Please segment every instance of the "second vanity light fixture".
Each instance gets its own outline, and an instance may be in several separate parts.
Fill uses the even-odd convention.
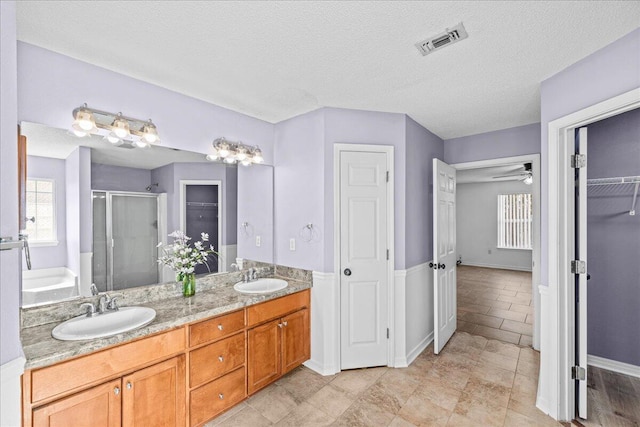
[[[125,116],[120,113],[115,114],[108,112],[91,108],[86,104],[73,110],[73,114],[74,120],[71,131],[78,137],[84,137],[93,134],[103,135],[108,142],[116,146],[123,145],[125,142],[134,147],[145,148],[160,142],[156,126],[152,123],[151,119],[146,121]]]
[[[210,161],[223,161],[224,163],[231,164],[239,163],[245,166],[248,166],[252,164],[259,164],[264,161],[261,150],[258,146],[252,146],[246,145],[240,142],[234,142],[228,141],[223,137],[213,140],[213,153],[206,155],[206,159]]]

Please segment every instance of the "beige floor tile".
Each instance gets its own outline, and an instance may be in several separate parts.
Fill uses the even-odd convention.
[[[249,406],[247,406],[242,410],[218,424],[215,426],[222,427],[260,427],[273,425],[272,422],[263,416],[255,409]]]
[[[511,388],[515,377],[515,372],[488,365],[483,365],[475,367],[472,372],[472,376],[479,378],[486,381],[495,383],[504,387]]]
[[[292,395],[283,387],[277,384],[262,391],[251,398],[247,402],[248,405],[259,412],[262,416],[274,423],[279,421],[295,408],[298,404]]]
[[[333,379],[336,376],[328,376],[324,377],[303,366],[303,367],[298,368],[277,381],[276,384],[281,386],[286,389],[297,402],[301,402],[312,395]]]
[[[307,400],[308,403],[329,415],[330,417],[337,418],[356,400],[345,391],[335,387],[330,383],[321,389],[309,398]]]
[[[414,395],[427,400],[449,411],[453,411],[462,392],[461,390],[454,388],[447,382],[443,380],[430,379],[430,380],[420,384],[414,393]]]
[[[532,347],[533,344],[532,337],[528,335],[521,335],[519,345],[525,347]]]
[[[526,323],[505,319],[500,327],[500,329],[520,334],[527,335],[531,336],[533,331],[532,325]]]
[[[494,328],[478,325],[475,330],[474,333],[485,337],[499,340],[515,344],[518,344],[520,339],[520,334],[512,332]]]
[[[358,369],[340,372],[342,373],[329,383],[330,384],[344,391],[354,398],[369,387],[375,383],[378,378],[386,372],[387,368],[380,369],[369,369],[371,370],[363,369]]]
[[[391,422],[388,427],[415,427],[416,425],[404,419],[400,416],[396,416]]]
[[[514,383],[511,392],[511,397],[516,398],[523,399],[525,396],[530,397],[536,397],[537,391],[538,379],[518,374],[516,374],[514,379]]]
[[[476,324],[490,327],[495,328],[500,328],[501,324],[503,323],[503,319],[478,313],[465,312],[460,316],[461,320]]]
[[[523,296],[518,295],[514,297],[506,296],[502,295],[497,298],[499,302],[500,301],[507,302],[524,305],[529,305],[531,302],[531,297],[529,296],[521,295]]]
[[[546,426],[558,426],[557,422],[535,407],[535,396],[526,396],[522,399],[516,399],[512,398],[510,399],[508,409],[525,416],[537,422],[539,426],[543,427]]]
[[[534,378],[538,378],[539,370],[539,364],[536,362],[530,362],[525,360],[521,358],[518,363],[516,373]]]
[[[496,340],[488,340],[487,344],[484,349],[486,351],[508,357],[518,359],[520,354],[520,347],[516,345],[510,343],[506,343]]]
[[[438,365],[434,364],[427,377],[427,381],[431,378],[447,382],[452,387],[459,390],[463,390],[471,374],[470,370],[461,370],[457,367],[449,365]]]
[[[480,355],[479,362],[491,365],[500,368],[512,371],[516,370],[518,359],[491,352],[484,350]]]
[[[488,402],[479,400],[463,392],[463,393],[456,406],[454,413],[461,415],[475,421],[477,426],[503,426],[506,415],[507,409],[506,407],[491,406]]]
[[[395,417],[395,415],[387,412],[380,408],[366,401],[358,401],[351,406],[333,425],[335,426],[362,427],[387,427]]]
[[[519,360],[523,360],[529,362],[535,363],[539,363],[540,355],[540,353],[532,348],[521,348],[519,359]]]
[[[319,427],[331,425],[335,420],[335,419],[324,412],[318,409],[306,402],[303,402],[284,418],[274,425],[281,427]]]
[[[534,319],[534,315],[532,314],[527,314],[525,321],[525,323],[532,324],[533,324]]]
[[[448,421],[447,426],[456,427],[480,427],[477,421],[458,414],[454,412],[450,417]]]
[[[525,427],[529,426],[534,427],[541,427],[541,420],[537,419],[532,419],[528,417],[517,412],[511,410],[507,410],[504,426],[507,427],[513,426],[514,427]],[[544,425],[554,426],[558,426],[562,425],[554,421],[549,417],[549,423]]]
[[[471,312],[485,314],[490,310],[490,307],[482,305],[472,304],[458,304],[458,310],[467,312]]]
[[[227,419],[233,416],[247,407],[246,402],[242,402],[236,405],[217,417],[205,424],[204,427],[212,427],[218,425]]]
[[[423,425],[436,426],[445,426],[451,414],[451,411],[445,409],[427,400],[423,399],[416,395],[410,397],[404,406],[403,406],[398,415],[413,424],[423,426]]]
[[[458,401],[465,395],[475,400],[486,403],[489,406],[502,407],[507,408],[509,401],[511,388],[507,387],[472,376],[467,383],[467,384]]]

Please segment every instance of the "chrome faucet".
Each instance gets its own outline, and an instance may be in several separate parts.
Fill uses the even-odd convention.
[[[124,298],[124,294],[116,294],[112,296],[108,296],[110,295],[106,293],[101,295],[98,303],[98,313],[104,313],[108,311],[117,311],[119,308],[117,304],[117,298]]]
[[[88,302],[86,303],[81,304],[80,308],[87,307],[86,314],[87,317],[93,317],[98,314],[94,305],[94,304]]]

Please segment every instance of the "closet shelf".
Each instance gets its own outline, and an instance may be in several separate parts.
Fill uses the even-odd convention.
[[[640,176],[628,176],[626,177],[615,177],[607,178],[587,179],[587,186],[597,186],[629,184],[634,184],[634,189],[631,208],[628,215],[635,216],[636,212],[635,209],[637,201],[638,192],[640,187]]]
[[[200,202],[186,202],[187,207],[188,206],[197,207],[217,207],[218,205],[218,203]]]

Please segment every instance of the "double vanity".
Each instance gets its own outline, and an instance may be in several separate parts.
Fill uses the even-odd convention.
[[[122,306],[119,310],[84,319],[98,319],[109,326],[67,319],[77,315],[84,300],[77,300],[23,310],[22,340],[27,364],[23,379],[23,426],[83,425],[102,426],[146,426],[153,425],[200,426],[300,365],[310,358],[310,298],[311,278],[306,274],[269,266],[259,269],[261,276],[283,275],[278,279],[266,278],[241,284],[240,273],[207,276],[198,279],[199,289],[194,297],[182,298],[175,284],[159,285],[155,288],[131,289],[120,302]],[[132,316],[141,322],[142,326],[115,335],[86,340],[61,341],[52,337],[54,328],[64,325],[63,332],[73,335],[114,327],[109,316],[126,326]],[[153,311],[157,314],[150,323],[144,319]],[[72,313],[64,318],[64,311]]]

